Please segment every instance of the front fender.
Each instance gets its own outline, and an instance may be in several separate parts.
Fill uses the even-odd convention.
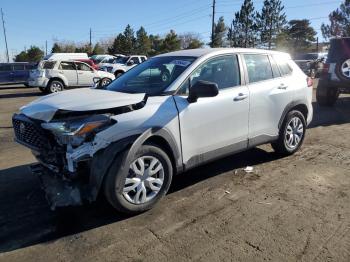
[[[129,149],[126,157],[127,161],[131,160],[134,156],[140,147],[149,139],[153,137],[160,137],[166,140],[172,152],[172,156],[175,162],[177,173],[182,172],[183,170],[183,165],[182,161],[181,152],[179,148],[171,134],[164,129],[154,127],[147,130],[141,134],[128,137],[122,139],[109,145],[109,146],[95,153],[91,163],[89,184],[90,188],[90,201],[94,201],[97,197],[102,185],[104,178],[109,170],[113,162],[119,153],[127,149]]]

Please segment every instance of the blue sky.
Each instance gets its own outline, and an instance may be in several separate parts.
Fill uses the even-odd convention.
[[[1,0],[0,5],[4,10],[10,55],[22,51],[26,46],[35,45],[44,48],[46,39],[50,50],[54,39],[86,42],[89,38],[89,28],[92,28],[93,41],[112,36],[122,31],[129,22],[136,30],[143,24],[149,33],[158,34],[164,34],[172,28],[178,33],[185,32],[196,32],[200,34],[204,41],[208,41],[210,34],[211,8],[212,0],[118,0],[108,1],[86,0],[61,0],[57,1],[51,0],[32,0],[28,1],[22,0]],[[286,9],[287,19],[311,19],[312,23],[321,38],[320,25],[326,21],[329,13],[340,5],[341,1],[323,0],[282,0]],[[243,0],[217,0],[217,18],[223,14],[227,23],[232,20],[233,13],[239,10]],[[4,58],[5,46],[2,31],[2,26],[0,26],[0,59]],[[260,10],[264,0],[254,0],[255,7]]]

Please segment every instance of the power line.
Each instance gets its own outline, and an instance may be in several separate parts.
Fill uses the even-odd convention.
[[[7,59],[8,64],[9,62],[9,54],[7,41],[6,32],[4,18],[4,16],[2,8],[1,9],[1,14],[2,18],[3,30],[5,42],[6,49]]]

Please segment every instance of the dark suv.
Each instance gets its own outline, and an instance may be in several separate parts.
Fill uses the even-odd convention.
[[[27,85],[30,70],[31,70],[35,68],[35,64],[33,63],[19,62],[15,63],[0,63],[0,84],[23,84]]]
[[[317,101],[319,105],[326,106],[333,106],[341,93],[350,93],[350,38],[340,38],[336,39],[332,39],[330,43],[330,47],[326,63],[324,64],[323,68],[317,89],[316,96]]]

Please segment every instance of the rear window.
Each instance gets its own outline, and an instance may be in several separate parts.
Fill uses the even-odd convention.
[[[4,72],[5,71],[12,71],[12,66],[10,65],[0,65],[0,71]]]
[[[253,83],[271,79],[273,78],[273,75],[271,66],[268,55],[260,54],[244,54],[244,58],[247,68],[249,83]]]
[[[13,70],[16,71],[21,71],[25,70],[25,68],[24,64],[17,64],[13,65]]]
[[[44,61],[42,65],[42,68],[45,69],[53,69],[56,63],[55,61]]]

